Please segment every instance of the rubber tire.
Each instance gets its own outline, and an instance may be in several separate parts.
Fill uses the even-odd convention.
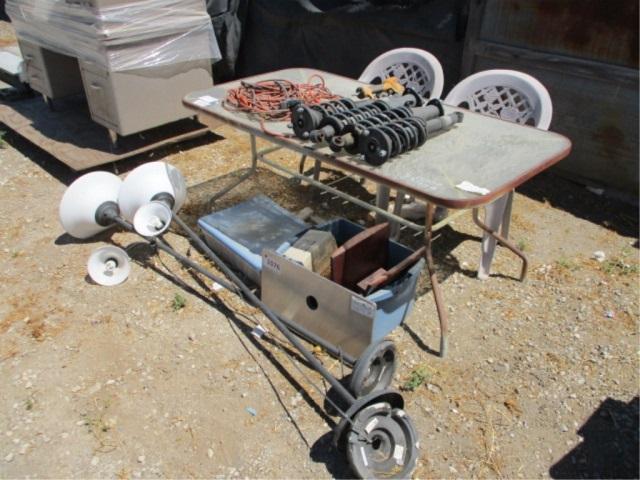
[[[394,343],[390,340],[384,339],[376,343],[371,344],[360,356],[354,366],[350,380],[349,388],[356,398],[362,397],[378,391],[382,391],[388,388],[392,382],[396,367],[396,349]],[[382,370],[377,370],[377,366],[383,361]],[[376,378],[371,378],[373,373]],[[372,367],[376,369],[372,373]]]

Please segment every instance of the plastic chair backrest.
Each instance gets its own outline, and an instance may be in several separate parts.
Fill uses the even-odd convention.
[[[413,48],[398,48],[384,53],[377,57],[368,65],[360,76],[359,81],[366,83],[377,83],[390,76],[395,76],[406,87],[410,87],[423,96],[429,98],[439,98],[442,93],[444,81],[442,66],[435,56],[424,50]]]
[[[547,90],[541,82],[529,75],[518,71],[497,69],[479,72],[472,75],[459,82],[449,93],[444,100],[445,104],[467,108],[472,111],[496,117],[505,120],[522,124],[528,124],[547,131],[551,122],[553,110],[551,99]]]

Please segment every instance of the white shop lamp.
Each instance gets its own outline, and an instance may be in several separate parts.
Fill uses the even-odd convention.
[[[131,269],[129,257],[123,249],[113,246],[105,246],[94,251],[90,256],[87,265],[88,274],[95,283],[105,286],[111,286],[119,284],[125,281],[128,277]]]
[[[160,235],[169,228],[172,217],[172,212],[168,205],[160,201],[151,201],[138,208],[133,218],[133,225],[136,232],[140,235],[146,237],[154,237]]]
[[[129,173],[122,184],[118,196],[118,203],[122,216],[128,221],[133,222],[138,209],[151,202],[161,202],[168,206],[174,213],[178,212],[186,200],[186,185],[184,179],[178,169],[164,162],[157,161],[144,164],[136,168]],[[150,207],[144,211],[146,215],[158,214],[159,210],[155,207]]]
[[[119,215],[118,202],[118,195],[122,182],[118,176],[108,172],[97,171],[84,175],[73,182],[67,189],[62,198],[59,208],[59,217],[63,228],[71,236],[80,239],[87,239],[109,228],[115,224],[114,218]]]
[[[153,162],[134,169],[123,182],[116,175],[106,172],[93,172],[79,178],[69,186],[60,203],[59,214],[61,223],[65,231],[72,236],[81,239],[86,239],[116,224],[128,230],[134,230],[145,238],[158,236],[169,228],[172,217],[171,207],[176,211],[181,207],[186,198],[186,187],[183,177],[177,169],[163,162]],[[130,270],[130,261],[125,251],[112,245],[95,251],[89,258],[88,269],[90,277],[97,283],[103,285],[115,285],[121,283],[128,277]],[[123,207],[127,209],[127,216],[122,214]]]

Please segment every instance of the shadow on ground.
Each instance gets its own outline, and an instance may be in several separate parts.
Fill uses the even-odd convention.
[[[520,193],[541,202],[547,202],[552,206],[570,213],[577,217],[582,218],[625,236],[638,238],[639,227],[637,206],[628,203],[591,192],[583,185],[572,182],[551,172],[543,172],[516,189]]]
[[[333,478],[338,479],[353,478],[353,474],[346,460],[344,452],[339,452],[333,444],[333,432],[328,432],[318,438],[311,448],[310,455],[312,460],[317,463],[323,463]]]
[[[215,142],[223,138],[211,132],[209,132],[199,137],[138,154],[126,159],[113,163],[104,164],[81,171],[75,171],[41,148],[27,140],[4,125],[0,124],[0,128],[6,132],[2,139],[49,174],[65,185],[69,185],[80,176],[93,171],[106,171],[118,174],[127,172],[146,162],[161,160],[172,155]]]
[[[639,461],[638,457],[639,439],[639,397],[635,397],[628,403],[610,398],[606,399],[577,432],[583,438],[582,442],[550,468],[549,473],[552,478],[562,479],[585,478],[639,478]]]

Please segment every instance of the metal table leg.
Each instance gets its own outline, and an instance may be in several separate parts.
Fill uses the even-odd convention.
[[[425,234],[424,238],[425,242],[425,255],[427,267],[429,272],[432,289],[440,324],[440,345],[439,354],[441,358],[445,357],[448,347],[448,315],[446,311],[444,300],[442,294],[438,281],[432,254],[432,228],[435,209],[435,205],[431,203],[426,203]]]
[[[211,205],[217,200],[222,197],[242,183],[249,178],[256,172],[259,155],[256,145],[256,138],[254,135],[250,135],[251,155],[251,165],[250,170],[241,176],[235,181],[231,184],[221,190],[210,198],[209,203]]]
[[[524,253],[508,240],[496,232],[492,230],[479,219],[478,209],[474,207],[472,214],[474,223],[481,229],[489,235],[496,239],[501,244],[510,250],[522,260],[522,265],[520,277],[520,281],[524,280],[526,276],[528,268],[528,259]]]

